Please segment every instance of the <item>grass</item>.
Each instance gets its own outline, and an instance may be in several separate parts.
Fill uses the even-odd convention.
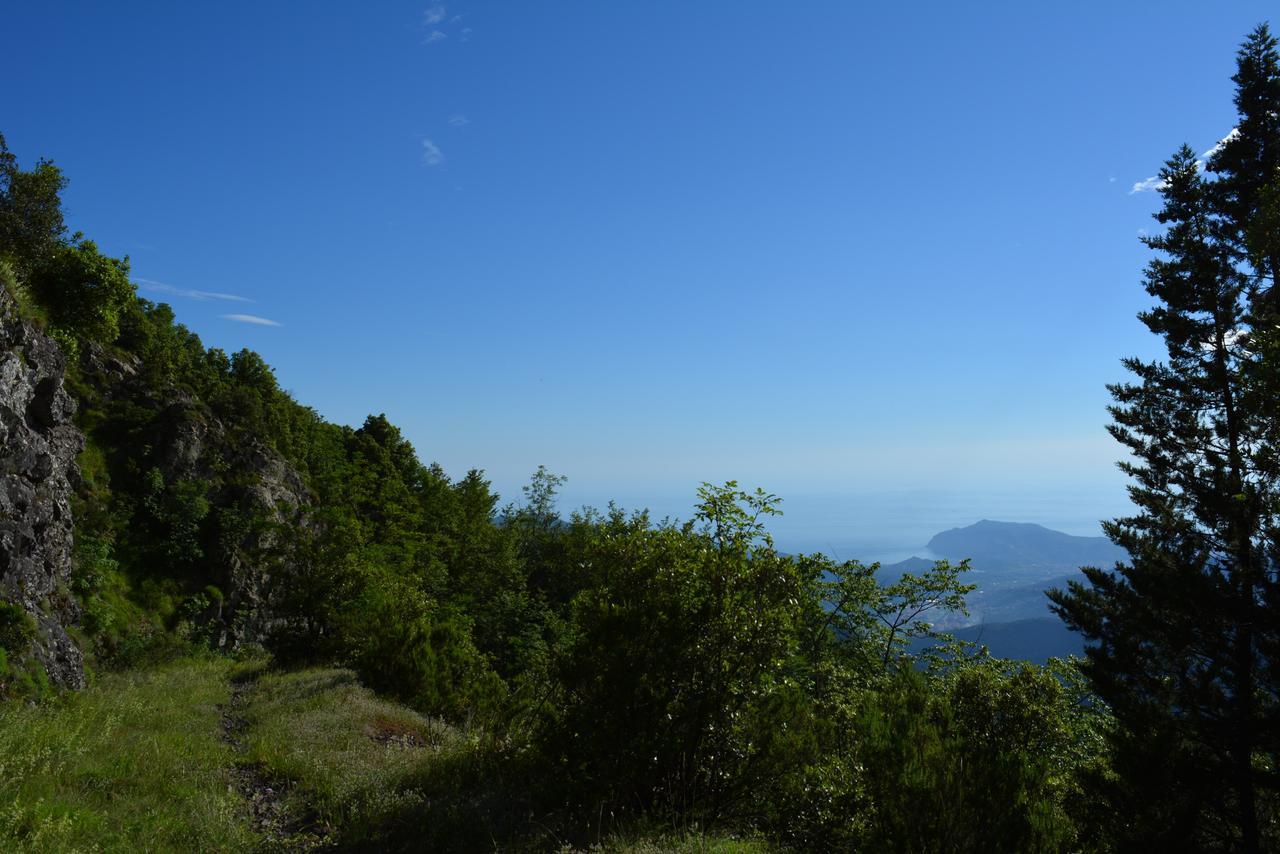
[[[217,657],[196,657],[144,670],[104,676],[91,688],[38,705],[0,704],[0,851],[270,851],[279,841],[255,832],[247,798],[233,786],[229,768],[248,765],[283,791],[288,814],[328,825],[338,849],[461,851],[509,850],[755,854],[769,850],[763,843],[687,832],[640,829],[618,833],[587,832],[576,849],[551,829],[558,823],[552,817],[532,818],[534,780],[481,734],[469,733],[380,698],[360,685],[351,671],[327,668],[273,673],[263,661],[239,664]],[[223,709],[243,720],[237,749],[222,738]]]
[[[575,848],[556,835],[554,817],[534,817],[532,790],[538,780],[480,734],[468,733],[373,695],[348,670],[328,669],[277,673],[265,672],[246,690],[243,710],[247,759],[260,765],[268,777],[290,782],[294,812],[310,808],[337,830],[339,846],[392,850],[464,851],[509,850],[558,851],[586,850],[630,854],[666,852],[721,854],[756,854],[770,850],[761,843],[693,832],[671,833],[636,831],[599,838],[589,831],[587,848]]]
[[[421,808],[424,797],[417,783],[427,768],[449,754],[468,749],[465,740],[454,729],[380,698],[361,686],[352,672],[335,668],[261,674],[247,690],[241,713],[247,725],[244,735],[247,760],[260,766],[267,777],[290,784],[290,805],[295,814],[314,809],[327,824],[337,827],[346,843],[365,842],[395,834],[398,818]]]
[[[773,849],[760,840],[710,836],[694,832],[637,839],[629,839],[625,836],[605,841],[597,850],[610,854],[765,854]]]
[[[38,706],[0,704],[0,850],[14,851],[252,850],[257,842],[244,818],[242,798],[229,789],[224,769],[234,760],[229,747],[219,739],[219,704],[228,701],[231,663],[218,659],[187,660],[153,670],[106,676],[90,689]]]
[[[337,831],[338,845],[386,850],[478,851],[553,847],[522,806],[529,799],[496,748],[480,734],[470,734],[381,698],[361,686],[352,672],[338,668],[278,673],[264,672],[246,691],[244,705],[246,759],[258,765],[267,777],[287,783],[293,811],[312,810]]]

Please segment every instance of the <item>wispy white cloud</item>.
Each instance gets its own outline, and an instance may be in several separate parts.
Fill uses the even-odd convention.
[[[278,327],[283,325],[276,321],[256,315],[244,314],[223,314],[222,318],[237,322],[263,326]]]
[[[473,30],[469,27],[458,27],[465,16],[459,14],[449,15],[446,8],[443,4],[436,4],[426,8],[422,17],[422,26],[427,32],[423,39],[423,44],[431,44],[440,42],[455,36],[459,42],[469,42]]]
[[[471,122],[468,117],[462,114],[454,114],[449,117],[447,121],[451,126],[458,127],[462,127],[467,125]]]
[[[1219,152],[1231,141],[1239,137],[1240,133],[1238,127],[1232,129],[1229,133],[1208,150],[1201,154],[1198,162],[1202,168],[1207,160],[1215,155]]]
[[[422,160],[425,165],[430,166],[439,166],[444,160],[444,156],[440,148],[429,138],[422,139]]]
[[[216,300],[251,303],[252,299],[238,295],[227,293],[205,291],[178,287],[167,283],[138,277],[134,277],[134,281],[140,284],[143,290],[151,291],[201,301],[209,301]]]
[[[1197,170],[1203,171],[1208,160],[1222,150],[1226,144],[1239,136],[1239,128],[1233,128],[1229,133],[1211,147],[1199,155],[1196,161]],[[1130,195],[1142,192],[1163,190],[1165,183],[1159,176],[1153,176],[1134,183],[1130,191]]]
[[[1158,176],[1153,176],[1134,183],[1129,193],[1131,195],[1138,193],[1152,191],[1158,191],[1163,189],[1165,185],[1165,181]]]

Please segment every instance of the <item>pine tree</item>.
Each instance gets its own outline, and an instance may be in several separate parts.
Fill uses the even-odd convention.
[[[1106,534],[1130,553],[1130,560],[1113,571],[1086,569],[1087,582],[1051,594],[1055,612],[1088,639],[1086,670],[1098,695],[1112,707],[1117,724],[1111,738],[1114,776],[1104,788],[1117,816],[1118,843],[1148,850],[1193,848],[1256,851],[1279,844],[1276,759],[1280,756],[1280,703],[1275,676],[1280,628],[1276,581],[1278,492],[1275,460],[1276,408],[1265,379],[1276,372],[1264,342],[1273,324],[1267,304],[1280,253],[1257,252],[1257,227],[1280,156],[1280,74],[1275,41],[1262,26],[1241,47],[1237,76],[1238,129],[1215,151],[1209,165],[1220,177],[1210,180],[1192,150],[1184,146],[1161,171],[1164,233],[1144,241],[1159,255],[1148,264],[1144,284],[1158,304],[1139,318],[1167,344],[1166,361],[1125,360],[1137,382],[1112,386],[1112,433],[1134,457],[1120,467],[1134,479],[1129,492],[1138,512],[1105,525]]]
[[[1280,243],[1267,234],[1276,224],[1266,210],[1274,200],[1280,160],[1280,57],[1277,53],[1277,41],[1263,24],[1252,32],[1237,54],[1237,73],[1232,78],[1236,85],[1235,103],[1238,114],[1237,125],[1208,158],[1207,168],[1221,177],[1213,185],[1218,207],[1228,228],[1227,235],[1243,261],[1251,264],[1259,290],[1268,290],[1263,283],[1280,275]]]

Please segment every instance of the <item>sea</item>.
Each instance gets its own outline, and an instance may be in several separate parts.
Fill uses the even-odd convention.
[[[825,553],[840,561],[852,559],[889,564],[914,556],[934,559],[926,544],[935,534],[984,520],[1035,523],[1051,529],[1078,536],[1102,536],[1101,521],[1133,512],[1122,484],[1101,486],[989,489],[833,491],[785,494],[779,506],[783,513],[766,521],[778,549],[787,553]],[[654,520],[666,517],[686,520],[692,513],[692,496],[650,496],[648,502],[620,501],[625,508],[648,507]]]

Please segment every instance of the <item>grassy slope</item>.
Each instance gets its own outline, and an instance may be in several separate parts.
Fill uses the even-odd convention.
[[[224,769],[233,761],[229,747],[219,739],[220,704],[228,700],[230,663],[222,659],[192,660],[150,671],[108,676],[85,691],[42,706],[0,705],[0,851],[150,850],[248,850],[257,843],[243,818],[240,796],[228,790]]]
[[[396,850],[462,851],[570,849],[545,824],[531,817],[525,807],[528,778],[513,770],[482,737],[471,737],[453,728],[377,697],[361,686],[349,670],[334,669],[262,674],[248,691],[243,714],[248,725],[245,738],[248,758],[291,785],[294,813],[310,807],[338,830],[339,845]],[[689,834],[658,835],[636,832],[599,836],[599,830],[585,834],[595,842],[593,850],[628,852],[696,851],[750,854],[767,850],[759,843]]]
[[[348,670],[326,669],[279,673],[216,658],[187,659],[155,669],[107,676],[92,688],[42,706],[0,705],[0,851],[171,851],[275,849],[277,841],[255,834],[251,810],[227,771],[234,765],[250,765],[282,791],[288,813],[330,827],[337,846],[396,850],[477,851],[503,849],[556,850],[563,843],[526,811],[520,788],[526,779],[508,769],[485,741],[372,695]],[[632,852],[699,851],[750,854],[768,849],[758,843],[691,834],[607,833],[592,850]],[[228,708],[244,722],[238,750],[222,738],[223,711]],[[241,696],[230,706],[233,690]]]
[[[293,813],[314,809],[325,823],[338,828],[339,844],[403,848],[423,841],[420,825],[433,806],[428,801],[429,781],[458,760],[478,770],[483,762],[475,746],[452,728],[373,695],[347,670],[324,669],[263,674],[247,687],[244,707],[246,759],[261,766],[266,776],[287,784]],[[482,833],[481,821],[473,820],[470,828],[444,825],[438,816],[427,835],[440,846],[459,847],[468,841],[484,850],[493,844]],[[473,781],[454,779],[455,792]]]

